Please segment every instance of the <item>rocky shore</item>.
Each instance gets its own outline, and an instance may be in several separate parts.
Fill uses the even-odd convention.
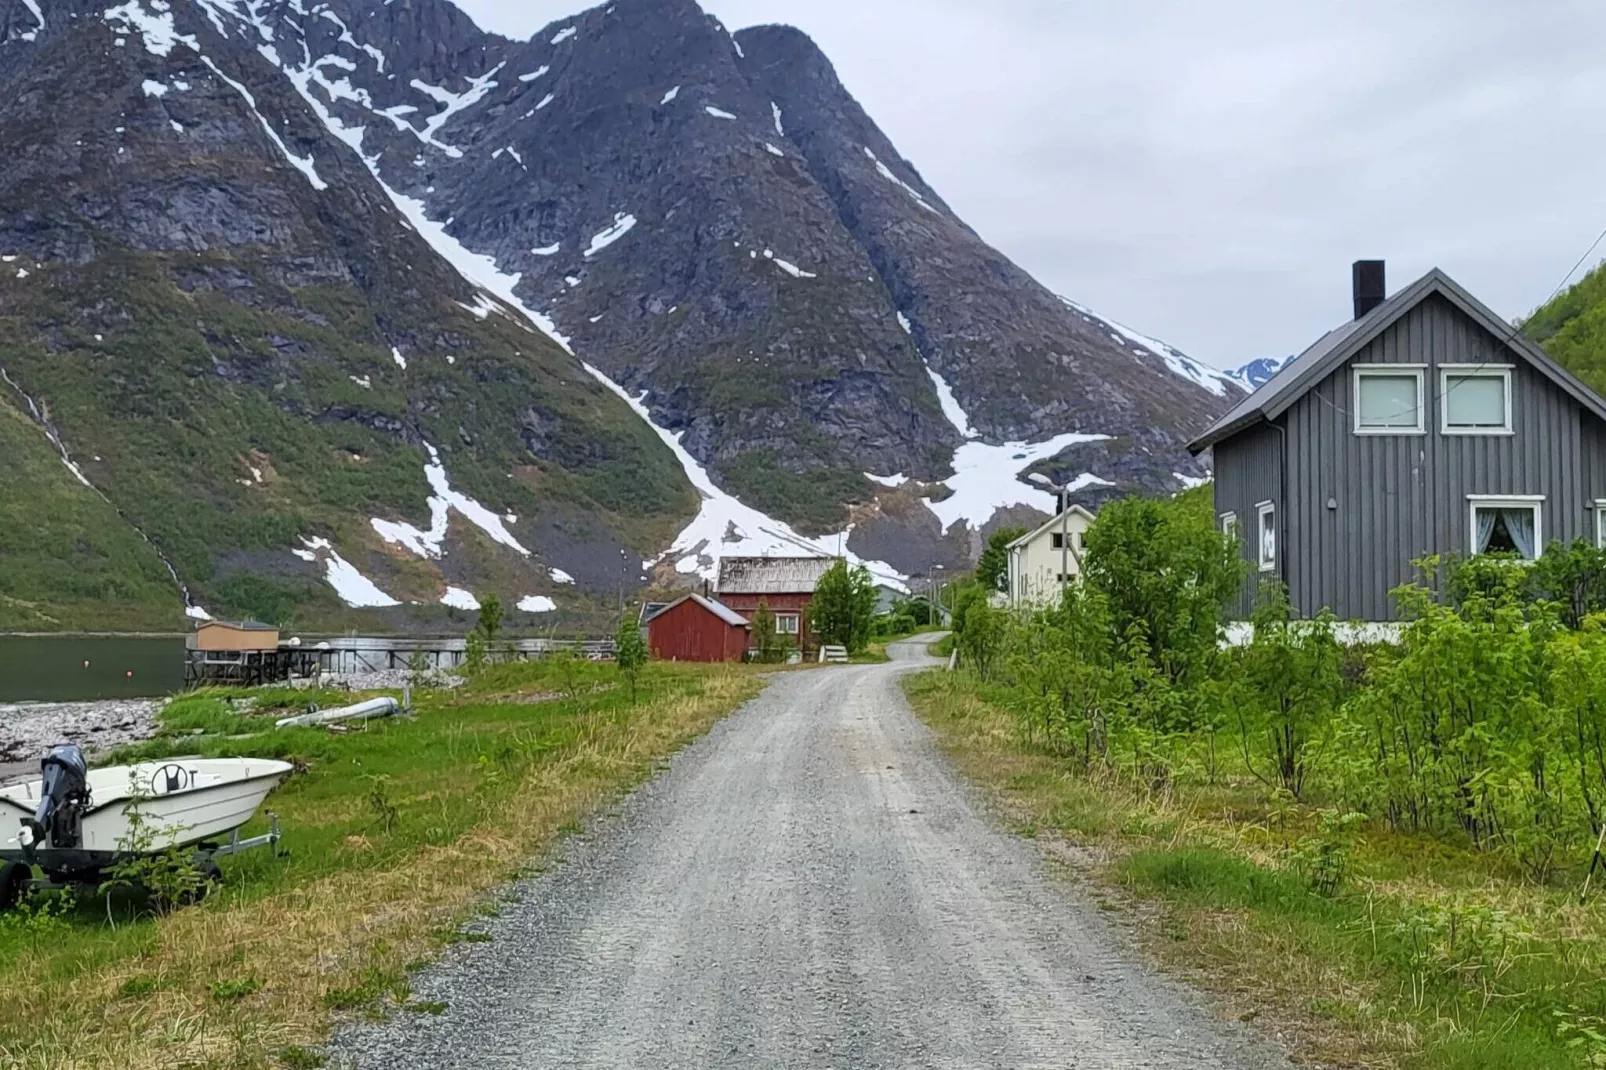
[[[52,745],[69,742],[78,744],[92,753],[148,738],[155,732],[155,715],[164,702],[159,699],[125,699],[76,702],[44,702],[0,703],[0,763],[34,762]]]

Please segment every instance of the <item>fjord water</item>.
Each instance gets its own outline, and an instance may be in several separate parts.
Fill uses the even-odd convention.
[[[96,636],[0,637],[0,702],[27,701],[74,701],[116,698],[160,697],[182,687],[184,641],[180,638],[144,638]]]

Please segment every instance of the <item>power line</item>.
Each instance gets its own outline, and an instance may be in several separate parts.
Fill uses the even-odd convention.
[[[1547,305],[1560,295],[1576,272],[1606,240],[1606,229],[1603,229],[1591,244],[1566,273],[1540,307]],[[1509,347],[1521,333],[1522,323],[1512,324],[1511,330],[1496,348],[1497,353]],[[1492,362],[1486,358],[1471,368],[1459,371],[1457,376],[1464,379],[1478,375]],[[1348,419],[1354,419],[1354,414],[1317,393],[1317,399]],[[1411,409],[1403,409],[1384,418],[1390,421],[1418,411],[1416,406]],[[1441,403],[1455,387],[1447,386],[1445,390],[1434,395],[1434,401]],[[1422,414],[1425,426],[1426,412]]]

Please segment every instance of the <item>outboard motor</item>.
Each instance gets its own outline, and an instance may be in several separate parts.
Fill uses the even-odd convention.
[[[40,846],[64,849],[79,847],[82,816],[90,801],[87,779],[87,763],[81,749],[75,745],[62,745],[53,748],[41,761],[43,779],[40,802],[33,819],[23,819],[19,842],[26,852]]]

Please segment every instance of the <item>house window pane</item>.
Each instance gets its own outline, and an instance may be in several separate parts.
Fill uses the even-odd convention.
[[[1358,421],[1362,428],[1396,428],[1413,429],[1420,426],[1420,378],[1416,375],[1363,374],[1358,376],[1357,387]]]
[[[1507,426],[1506,396],[1506,379],[1503,375],[1446,375],[1445,401],[1446,425],[1453,428],[1487,428],[1500,429]]]
[[[794,635],[798,634],[800,618],[796,615],[776,615],[776,633],[784,635]]]
[[[1538,507],[1526,505],[1475,506],[1473,513],[1473,548],[1475,553],[1500,553],[1513,554],[1525,560],[1536,560],[1538,547]]]
[[[1271,505],[1264,505],[1259,508],[1259,568],[1264,571],[1269,571],[1275,568],[1277,539],[1275,508]]]

